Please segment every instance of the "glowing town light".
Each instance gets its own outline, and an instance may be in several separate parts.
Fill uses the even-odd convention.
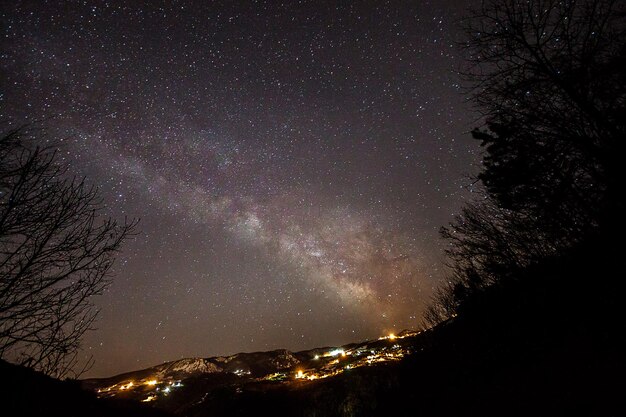
[[[331,351],[327,354],[330,356],[336,356],[340,355],[345,356],[345,351],[342,349],[336,349]]]
[[[314,358],[314,360],[319,360],[320,356],[319,355],[315,355]]]
[[[146,382],[146,385],[153,386],[157,385],[158,381],[156,380],[150,380]]]
[[[128,384],[120,386],[119,390],[125,390],[129,389],[134,385],[132,381],[131,380]]]
[[[143,400],[141,401],[144,402],[150,402],[156,400],[157,397],[155,395],[151,395],[149,396]]]
[[[300,379],[304,378],[304,372],[302,370],[298,370],[296,374],[296,379]]]
[[[393,333],[388,335],[388,339],[392,340],[396,339],[395,333],[394,335]]]
[[[167,394],[168,393],[171,391],[170,387],[166,387],[163,391],[164,392]]]

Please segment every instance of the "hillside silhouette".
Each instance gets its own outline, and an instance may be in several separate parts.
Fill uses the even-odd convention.
[[[156,417],[165,417],[170,414],[143,406],[137,403],[115,399],[98,399],[94,393],[82,389],[79,382],[74,380],[61,381],[25,367],[11,364],[0,360],[0,412],[6,416],[59,416],[73,417],[86,416],[109,417],[119,416]]]

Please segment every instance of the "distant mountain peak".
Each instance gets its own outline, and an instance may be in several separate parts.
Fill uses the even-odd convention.
[[[197,358],[187,358],[161,364],[155,367],[161,374],[166,375],[176,373],[183,373],[189,375],[197,373],[210,373],[221,372],[222,368],[217,365],[209,359]]]

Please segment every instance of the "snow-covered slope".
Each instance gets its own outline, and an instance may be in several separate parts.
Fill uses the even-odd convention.
[[[197,358],[188,358],[162,364],[152,368],[159,373],[162,377],[174,374],[182,374],[189,375],[201,373],[211,373],[224,372],[223,368],[217,365],[209,359]]]

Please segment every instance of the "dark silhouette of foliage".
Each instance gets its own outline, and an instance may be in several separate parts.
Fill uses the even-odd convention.
[[[578,240],[607,217],[607,210],[615,210],[617,204],[623,208],[623,198],[615,181],[623,153],[626,130],[626,11],[623,1],[607,0],[539,1],[498,0],[488,2],[468,22],[470,65],[467,74],[474,87],[473,98],[486,119],[486,129],[474,131],[474,137],[482,142],[485,151],[482,171],[478,176],[497,205],[505,209],[532,213],[536,225],[556,239]]]
[[[477,178],[484,187],[483,199],[466,207],[456,221],[441,231],[449,243],[448,253],[453,272],[450,282],[439,292],[425,319],[432,324],[449,317],[462,302],[493,283],[509,279],[516,271],[573,247],[602,230],[613,228],[624,211],[623,183],[619,179],[626,138],[626,2],[615,0],[523,0],[489,0],[467,20],[468,67],[463,71],[471,86],[471,96],[484,118],[485,127],[474,130],[473,137],[481,142],[484,151],[482,169]]]
[[[459,303],[473,296],[487,287],[499,281],[512,277],[514,273],[535,261],[551,255],[558,249],[549,238],[538,229],[526,227],[534,221],[529,213],[512,211],[500,208],[492,200],[487,199],[478,203],[467,204],[455,222],[441,230],[442,237],[448,241],[446,252],[452,274],[448,283],[438,289],[433,297],[435,301],[426,309],[425,320],[428,326],[433,326],[446,319],[457,310]]]
[[[66,168],[57,161],[56,153],[52,149],[36,146],[35,130],[22,128],[7,132],[0,137],[0,357],[62,378],[75,369],[82,335],[91,328],[98,312],[92,304],[92,297],[102,293],[109,283],[108,274],[120,245],[131,233],[137,222],[132,221],[119,224],[111,219],[102,219],[100,215],[102,205],[96,189],[87,185],[83,179],[68,178]]]

